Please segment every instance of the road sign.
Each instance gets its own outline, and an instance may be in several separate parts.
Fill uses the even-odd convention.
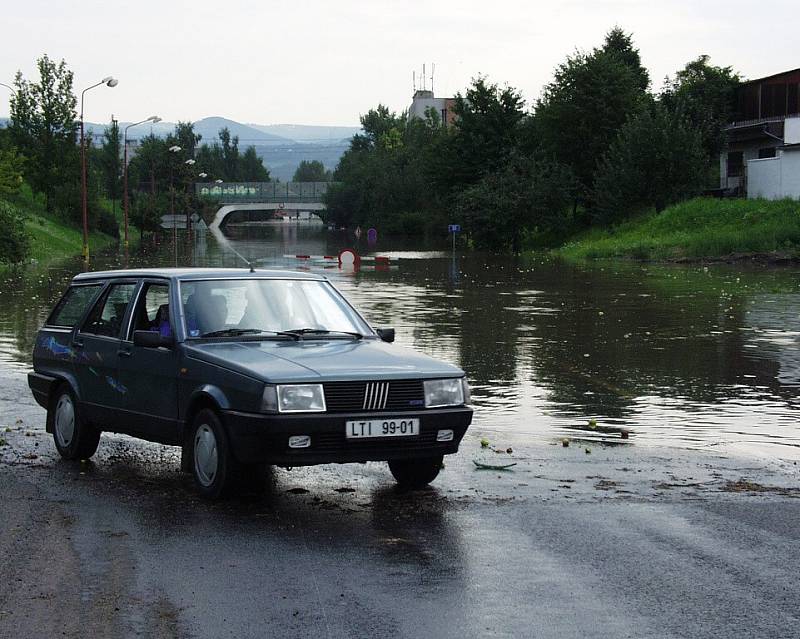
[[[452,224],[448,225],[448,232],[451,233],[456,233],[461,232],[461,225],[457,224]]]

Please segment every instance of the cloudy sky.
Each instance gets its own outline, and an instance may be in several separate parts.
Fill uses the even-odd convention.
[[[125,1],[1,0],[2,34],[0,41],[0,82],[10,84],[17,69],[35,79],[35,59],[44,53],[65,59],[74,72],[77,91],[110,74],[120,79],[116,89],[100,87],[87,94],[86,120],[105,121],[112,115],[129,122],[156,114],[167,120],[195,120],[216,114],[243,122],[355,125],[359,115],[380,102],[400,111],[408,106],[412,91],[412,71],[432,62],[436,64],[435,89],[438,96],[462,90],[479,73],[519,89],[530,102],[551,78],[553,68],[575,49],[589,49],[599,44],[607,30],[616,24],[631,32],[657,89],[665,77],[702,52],[710,55],[715,64],[730,65],[749,79],[800,66],[800,14],[796,0],[727,1],[709,0],[549,0],[474,2],[470,0],[384,1],[329,0]],[[7,91],[0,86],[0,116],[8,115]]]

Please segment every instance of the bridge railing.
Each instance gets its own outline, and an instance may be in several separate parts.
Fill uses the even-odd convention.
[[[308,203],[321,202],[323,197],[331,183],[327,182],[245,182],[237,183],[229,182],[220,184],[208,183],[195,183],[195,192],[198,197],[206,199],[211,199],[224,203],[262,202],[279,203]]]

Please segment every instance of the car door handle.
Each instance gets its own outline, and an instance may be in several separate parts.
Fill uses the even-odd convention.
[[[72,346],[76,348],[83,348],[84,344],[83,341],[75,340],[72,342]]]
[[[133,354],[130,350],[122,349],[119,350],[118,351],[118,356],[125,357],[129,357]]]

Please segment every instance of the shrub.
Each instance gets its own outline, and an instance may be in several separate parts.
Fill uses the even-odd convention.
[[[0,200],[0,227],[3,231],[0,235],[0,263],[18,263],[22,261],[28,256],[30,249],[30,237],[25,227],[24,216],[18,208],[7,202]]]

